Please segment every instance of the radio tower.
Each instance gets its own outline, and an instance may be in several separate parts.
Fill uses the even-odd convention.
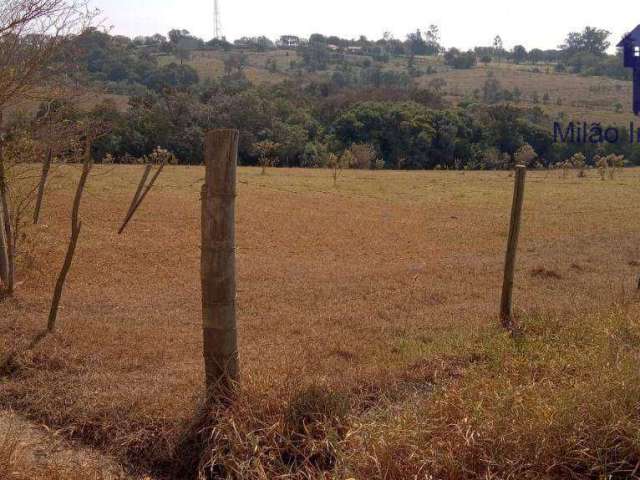
[[[219,0],[214,0],[214,39],[220,39],[222,35],[221,28],[220,17]]]

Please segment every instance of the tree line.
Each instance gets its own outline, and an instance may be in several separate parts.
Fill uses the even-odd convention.
[[[496,78],[488,78],[484,88],[454,107],[446,100],[440,80],[436,78],[425,87],[418,86],[410,67],[407,72],[384,68],[384,61],[365,57],[359,62],[346,61],[344,52],[329,52],[325,47],[341,39],[316,35],[301,47],[301,61],[307,69],[325,68],[327,63],[335,63],[330,75],[309,78],[293,77],[276,85],[264,86],[252,84],[244,74],[248,61],[245,52],[230,49],[225,58],[223,78],[201,81],[197,72],[183,61],[189,54],[179,54],[180,49],[197,48],[205,44],[184,30],[171,30],[167,38],[161,35],[133,40],[89,28],[69,39],[53,63],[75,65],[63,71],[68,80],[91,88],[99,86],[129,95],[129,107],[123,112],[110,102],[103,103],[87,114],[68,100],[59,97],[53,105],[75,120],[88,116],[110,123],[110,131],[95,141],[92,148],[98,160],[108,157],[117,162],[130,162],[150,154],[158,147],[169,150],[183,164],[202,163],[202,142],[204,131],[213,128],[236,128],[241,131],[239,157],[242,164],[253,165],[260,163],[260,142],[271,142],[279,147],[272,152],[281,166],[304,167],[327,167],[332,154],[339,157],[354,145],[366,145],[376,153],[376,168],[411,169],[449,168],[484,169],[507,168],[513,164],[515,152],[525,144],[533,146],[540,166],[550,166],[564,161],[579,151],[584,153],[587,163],[595,165],[595,158],[602,153],[623,155],[636,164],[640,159],[636,145],[622,143],[614,145],[569,145],[553,143],[552,120],[539,108],[525,108],[520,105],[521,92],[503,90]],[[363,47],[394,45],[405,52],[444,56],[445,63],[473,63],[470,52],[441,49],[438,29],[432,26],[425,35],[418,31],[399,44],[390,35],[375,43],[363,37],[356,41]],[[569,35],[563,50],[566,59],[588,56],[607,58],[609,32],[587,27],[584,32]],[[501,38],[495,38],[490,54],[499,61],[505,61]],[[25,128],[25,118],[8,123],[7,138]],[[180,62],[162,63],[156,52],[173,52]],[[230,48],[221,40],[221,48]]]

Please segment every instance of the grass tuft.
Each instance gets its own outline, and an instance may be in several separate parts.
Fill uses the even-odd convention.
[[[487,337],[483,345],[487,360],[470,366],[456,384],[440,391],[433,399],[402,407],[397,419],[384,414],[366,427],[371,440],[352,462],[360,475],[388,479],[412,478],[420,472],[427,472],[436,478],[453,479],[533,478],[540,479],[567,478],[635,478],[640,462],[640,374],[637,368],[640,340],[638,318],[617,312],[607,317],[596,316],[562,322],[554,319],[530,319],[523,324],[523,334],[516,343],[498,335]]]

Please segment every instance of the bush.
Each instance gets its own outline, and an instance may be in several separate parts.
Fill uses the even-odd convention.
[[[367,169],[374,168],[377,156],[375,148],[369,144],[355,144],[351,146],[350,151],[353,159],[350,165],[351,168],[360,169]]]
[[[305,147],[300,166],[306,168],[323,168],[327,166],[328,158],[328,153],[326,145],[318,143],[308,143]]]
[[[199,464],[200,478],[256,479],[263,478],[328,478],[323,475],[335,471],[338,461],[340,447],[348,431],[348,416],[351,408],[349,397],[333,387],[313,384],[299,387],[287,394],[286,402],[275,402],[245,390],[230,408],[220,408],[206,414],[194,429],[202,432],[191,436],[196,438],[189,447],[191,451],[202,452],[202,459],[192,459],[193,464]],[[188,466],[182,468],[184,474],[193,468]],[[191,478],[196,477],[191,470]]]
[[[455,69],[469,69],[475,66],[477,62],[476,54],[472,51],[465,52],[461,52],[454,48],[452,48],[445,54],[444,59],[446,65],[450,66]]]

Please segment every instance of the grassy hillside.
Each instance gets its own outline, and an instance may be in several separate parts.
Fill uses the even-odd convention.
[[[426,87],[437,78],[447,82],[441,90],[454,104],[473,95],[478,90],[482,96],[482,90],[489,74],[494,74],[503,88],[511,90],[518,88],[522,93],[521,105],[534,106],[533,95],[537,94],[539,98],[538,106],[554,117],[563,112],[566,120],[609,123],[626,126],[633,117],[629,109],[632,96],[632,83],[608,78],[555,72],[553,65],[540,64],[536,65],[528,64],[518,65],[507,63],[480,64],[469,70],[455,70],[444,65],[441,59],[430,57],[416,57],[416,67],[424,73],[430,65],[436,73],[422,75],[417,80],[418,85]],[[278,51],[248,54],[248,66],[245,71],[247,78],[256,83],[275,83],[287,78],[301,78],[296,70],[289,69],[291,62],[300,60],[296,51]],[[194,52],[192,58],[186,63],[194,67],[202,79],[214,79],[223,77],[225,52],[216,51]],[[384,69],[400,71],[406,70],[408,60],[403,57],[393,57]],[[328,71],[311,74],[305,73],[302,78],[309,80],[330,77],[334,65]],[[346,60],[354,65],[360,65],[370,57],[348,55]],[[278,72],[270,72],[266,67],[268,59],[275,59],[278,67]],[[161,56],[161,64],[180,61],[172,56]],[[542,103],[546,93],[549,97],[549,103]],[[622,110],[618,111],[617,104],[622,105]]]
[[[289,77],[286,73],[289,68],[291,60],[297,59],[297,53],[294,51],[272,51],[274,52],[260,53],[253,52],[247,53],[248,59],[248,65],[244,73],[250,81],[257,83],[276,83]],[[196,51],[191,54],[191,59],[183,63],[194,67],[202,80],[221,78],[224,74],[224,63],[225,53],[218,51]],[[173,62],[180,63],[180,61],[171,55],[158,56],[158,60],[161,65]],[[277,63],[279,72],[273,73],[268,71],[265,64],[268,59],[275,59]]]
[[[421,78],[421,84],[426,86],[434,78],[441,78],[447,82],[445,89],[448,95],[456,99],[472,94],[477,89],[481,91],[489,73],[493,73],[504,88],[511,90],[517,87],[522,91],[522,104],[530,106],[536,105],[533,101],[534,94],[538,95],[540,101],[537,105],[553,116],[557,116],[560,112],[564,112],[569,119],[626,125],[634,118],[631,112],[632,83],[603,77],[583,76],[572,74],[555,72],[552,66],[515,65],[503,63],[476,67],[469,70],[450,70]],[[549,95],[550,101],[546,106],[542,101],[545,94]],[[617,103],[622,104],[622,112],[616,112]]]
[[[344,172],[335,188],[328,170],[271,170],[264,177],[254,168],[240,168],[237,223],[238,307],[243,390],[240,400],[211,431],[205,419],[205,436],[187,439],[181,436],[193,419],[202,389],[199,263],[199,191],[204,171],[199,167],[169,167],[123,236],[116,234],[143,167],[96,167],[82,209],[83,231],[61,307],[58,332],[30,354],[18,358],[0,380],[0,403],[113,453],[134,466],[163,469],[177,448],[186,463],[194,462],[195,443],[208,445],[202,462],[235,478],[272,478],[289,473],[298,478],[367,478],[402,479],[432,473],[439,478],[562,478],[596,478],[615,469],[629,474],[640,457],[634,435],[637,430],[638,297],[635,291],[640,255],[637,239],[640,217],[633,206],[640,203],[639,171],[628,168],[613,180],[602,181],[591,171],[587,178],[560,178],[557,172],[529,172],[515,295],[518,314],[525,327],[523,336],[515,341],[495,328],[513,182],[508,172]],[[21,282],[17,297],[0,302],[0,353],[21,349],[44,325],[54,280],[65,252],[72,187],[79,169],[64,166],[46,201],[42,227],[37,227],[24,260],[36,267]]]
[[[77,107],[81,111],[87,112],[106,101],[112,102],[119,111],[127,111],[128,105],[129,97],[125,95],[106,93],[101,89],[95,89],[89,88],[77,93],[72,91],[66,95],[66,98],[72,101]],[[6,123],[11,120],[13,116],[26,113],[31,114],[35,114],[38,110],[41,104],[49,97],[43,94],[42,98],[35,98],[21,99],[8,105],[4,111],[3,122]]]

